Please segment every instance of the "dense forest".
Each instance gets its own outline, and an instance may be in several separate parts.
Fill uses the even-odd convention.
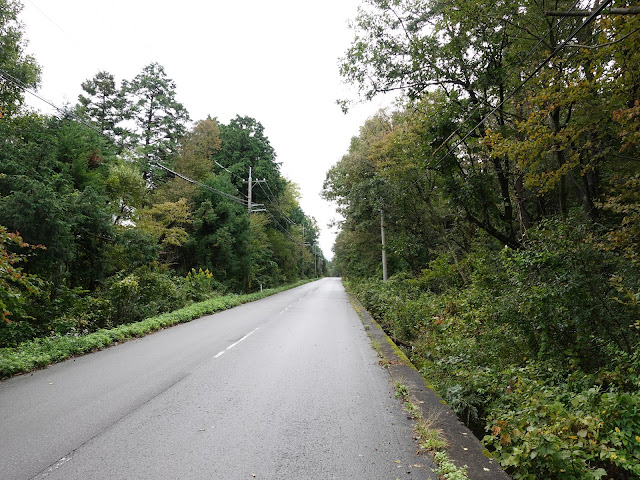
[[[458,415],[469,425],[514,479],[640,479],[640,43],[640,15],[627,1],[501,0],[365,0],[352,24],[355,39],[340,62],[342,77],[358,88],[363,101],[388,92],[403,92],[395,107],[383,110],[364,124],[345,155],[327,174],[323,196],[336,202],[344,218],[334,249],[336,266],[346,282]],[[383,282],[381,224],[384,228],[389,279]]]
[[[36,59],[25,53],[26,39],[18,17],[23,5],[17,0],[0,0],[0,347],[13,347],[33,337],[79,335],[136,321],[224,293],[247,293],[319,275],[325,270],[325,261],[317,245],[318,225],[300,209],[297,186],[283,177],[262,123],[252,118],[238,116],[225,124],[212,117],[192,122],[185,107],[176,100],[176,86],[159,63],[150,63],[133,79],[120,81],[104,70],[82,83],[78,103],[61,108],[59,115],[42,115],[25,107],[25,96],[38,88],[40,72]]]

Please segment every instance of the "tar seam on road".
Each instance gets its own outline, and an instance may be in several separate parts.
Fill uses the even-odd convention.
[[[230,345],[224,350],[220,351],[219,353],[214,356],[214,358],[218,358],[224,354],[227,351],[233,348],[246,339],[254,333],[260,328],[258,327],[252,331],[247,334],[239,340],[234,343]]]
[[[177,379],[170,385],[150,398],[143,402],[135,408],[124,414],[119,418],[115,420],[108,426],[99,431],[76,447],[59,460],[53,463],[36,474],[29,480],[35,480],[40,477],[44,478],[68,462],[73,460],[73,457],[76,451],[96,438],[112,428],[120,422],[131,415],[135,411],[154,400],[156,398],[182,381],[192,373],[186,373]]]

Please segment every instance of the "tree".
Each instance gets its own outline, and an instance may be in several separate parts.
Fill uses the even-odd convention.
[[[285,183],[279,172],[280,166],[275,160],[276,154],[264,132],[264,128],[261,123],[250,117],[237,116],[228,123],[230,124],[220,126],[221,149],[213,155],[214,161],[231,172],[232,176],[231,180],[240,192],[246,196],[248,192],[246,181],[251,167],[253,179],[266,179],[269,188],[273,197],[277,197],[284,191]],[[263,203],[268,200],[267,194],[259,188],[254,190],[253,203]]]
[[[169,202],[157,203],[142,210],[139,215],[138,227],[143,231],[155,237],[161,248],[160,253],[166,264],[170,265],[176,260],[178,255],[175,251],[184,244],[188,239],[189,235],[186,229],[191,222],[191,214],[185,199],[181,199],[176,202]]]
[[[534,196],[527,194],[518,165],[507,155],[493,151],[484,141],[489,129],[513,133],[514,119],[523,113],[516,108],[521,97],[507,102],[507,96],[547,53],[542,49],[526,51],[538,42],[552,51],[574,27],[577,20],[567,20],[555,26],[544,14],[547,2],[485,2],[402,0],[368,0],[355,21],[356,37],[341,64],[342,76],[357,85],[365,98],[396,90],[405,91],[411,100],[420,100],[423,95],[431,96],[440,116],[430,127],[428,147],[424,152],[424,169],[435,169],[443,175],[444,185],[450,197],[462,210],[468,222],[484,230],[505,245],[518,247],[520,235],[530,224],[530,211],[536,204]],[[561,53],[554,65],[562,70],[566,66]],[[554,85],[563,80],[557,74],[553,79]],[[440,98],[433,97],[433,90],[437,91]]]
[[[215,279],[234,291],[245,291],[250,264],[248,249],[250,224],[245,206],[226,197],[204,189],[198,189],[193,202],[195,206],[192,215],[193,222],[189,238],[181,250],[181,268],[188,272],[191,268],[206,268],[211,271]],[[231,195],[235,195],[235,187],[231,183],[227,175],[212,175],[205,182],[208,186]]]
[[[166,163],[171,161],[178,151],[179,142],[186,129],[185,124],[189,119],[189,115],[185,107],[176,100],[175,83],[167,76],[163,67],[157,63],[152,63],[143,68],[142,72],[129,82],[123,82],[123,89],[127,102],[130,107],[127,114],[135,123],[137,127],[136,134],[141,143],[141,150],[143,158],[143,169],[148,178],[153,182],[156,175],[152,175],[154,162]]]
[[[5,226],[0,225],[0,323],[11,323],[13,319],[20,319],[21,308],[24,301],[23,292],[36,292],[40,281],[37,277],[25,273],[19,264],[27,261],[27,255],[11,252],[12,247],[34,250],[44,246],[32,246],[26,243],[18,233],[9,233]]]
[[[25,53],[26,41],[23,35],[23,25],[19,22],[18,17],[23,7],[22,3],[18,0],[0,0],[0,117],[13,115],[19,110],[24,100],[24,88],[36,88],[40,80],[40,69],[33,57]]]
[[[110,164],[108,176],[105,181],[106,193],[108,197],[112,212],[113,224],[122,226],[127,224],[134,220],[136,210],[142,207],[147,191],[143,176],[139,169],[135,164],[123,160],[119,160],[111,165]]]
[[[78,98],[80,104],[79,109],[81,114],[91,120],[102,133],[116,141],[121,147],[125,145],[131,134],[125,128],[118,126],[125,119],[125,108],[126,102],[122,91],[117,85],[113,75],[105,71],[100,71],[91,79],[84,81],[81,86],[86,95],[81,94]]]
[[[217,121],[209,118],[197,122],[190,131],[185,134],[180,143],[179,153],[175,160],[175,169],[184,176],[199,182],[203,182],[213,174],[214,165],[212,157],[220,148],[221,144],[220,135],[220,129]],[[190,204],[191,208],[196,208],[192,201],[197,194],[198,186],[178,177],[169,178],[159,186],[154,196],[154,201],[176,201],[182,198],[186,199]]]
[[[66,282],[88,288],[95,285],[106,274],[108,259],[104,253],[112,237],[112,215],[105,191],[105,182],[113,156],[101,135],[85,126],[69,120],[43,117],[34,115],[2,120],[0,125],[0,217],[10,231],[19,231],[27,243],[44,245],[48,248],[37,253],[26,266],[27,271],[52,281],[54,288]]]

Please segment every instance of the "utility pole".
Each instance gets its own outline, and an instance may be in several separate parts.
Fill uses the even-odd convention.
[[[301,250],[301,267],[300,274],[304,276],[304,248],[305,244],[304,237],[304,233],[305,227],[303,223],[302,225],[302,231]]]
[[[252,191],[253,185],[259,183],[266,182],[266,179],[258,180],[252,180],[252,168],[253,167],[249,166],[249,171],[248,180],[245,181],[248,185],[248,198],[247,205],[249,217],[253,213],[264,211],[266,211],[263,204],[257,204],[252,202]],[[251,290],[251,276],[252,258],[250,254],[249,256],[250,261],[249,270],[247,273],[246,284],[246,288],[248,294]],[[262,290],[262,284],[261,287]]]
[[[388,279],[387,269],[386,250],[385,234],[384,227],[384,216],[383,209],[381,209],[381,232],[382,254],[383,280],[385,283]]]
[[[250,165],[249,169],[249,173],[248,180],[244,181],[248,184],[248,203],[247,201],[248,209],[248,213],[254,213],[264,211],[267,209],[261,208],[265,206],[261,204],[252,203],[252,189],[254,184],[261,183],[265,183],[267,179],[257,180],[252,180],[252,168]],[[255,208],[259,206],[260,208]]]
[[[248,182],[248,213],[251,213],[252,205],[252,168],[250,165],[249,170],[249,174],[247,184]]]
[[[313,244],[314,262],[314,268],[315,278],[317,278],[318,277],[317,272],[317,244],[315,243]]]

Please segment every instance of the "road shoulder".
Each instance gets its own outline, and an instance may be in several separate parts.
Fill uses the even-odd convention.
[[[442,430],[447,441],[446,453],[451,461],[459,468],[466,466],[469,479],[476,480],[509,480],[510,478],[502,469],[471,431],[461,422],[453,411],[439,395],[428,385],[426,381],[409,360],[388,336],[354,295],[349,294],[350,301],[358,314],[371,340],[383,357],[393,381],[406,386],[412,403],[418,407],[423,418],[433,419],[434,427]]]

